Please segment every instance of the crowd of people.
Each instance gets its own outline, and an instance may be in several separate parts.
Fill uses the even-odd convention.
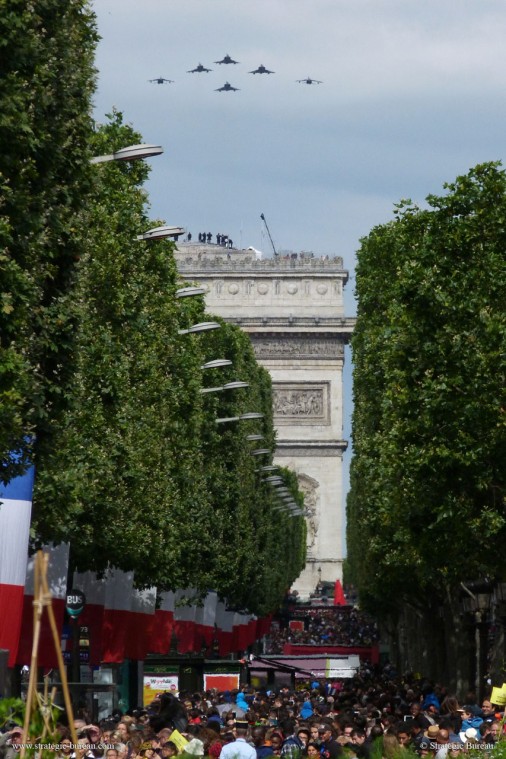
[[[300,626],[287,624],[277,630],[271,630],[266,646],[266,653],[275,654],[281,654],[285,644],[323,646],[321,645],[350,646],[370,646],[378,641],[378,630],[375,622],[366,615],[355,608],[343,609],[336,607],[314,609],[311,613],[308,609]]]
[[[467,693],[463,705],[442,686],[410,676],[399,679],[391,668],[370,668],[363,668],[352,680],[338,681],[323,680],[304,684],[301,690],[244,687],[240,690],[222,693],[214,691],[180,694],[179,699],[171,694],[160,694],[147,709],[135,709],[126,714],[116,713],[96,726],[88,723],[84,714],[75,724],[83,757],[90,759],[164,759],[181,754],[189,756],[208,756],[214,759],[266,759],[277,756],[287,759],[403,759],[422,757],[433,759],[456,759],[462,754],[479,751],[489,757],[503,737],[504,715],[486,698],[478,702],[473,692]],[[16,759],[22,734],[21,726],[13,726],[0,737],[0,759]],[[62,726],[57,755],[58,759],[71,759],[75,754],[68,727]]]

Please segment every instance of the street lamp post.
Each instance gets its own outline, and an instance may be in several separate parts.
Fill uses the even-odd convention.
[[[492,598],[488,581],[474,583],[460,583],[461,587],[465,592],[468,595],[462,599],[462,608],[472,616],[474,628],[475,646],[475,687],[478,698],[482,697],[484,667],[486,652],[484,636],[484,631],[489,623],[488,615]],[[472,591],[469,586],[473,587]]]
[[[217,418],[216,421],[217,424],[247,420],[262,418],[264,415],[259,412],[247,412],[240,415],[231,417],[221,418]]]
[[[176,298],[190,297],[194,296],[205,295],[207,291],[207,289],[203,287],[191,286],[186,286],[188,287],[181,288],[176,291]]]
[[[161,154],[163,153],[163,149],[161,146],[152,144],[138,144],[126,147],[114,152],[113,154],[98,156],[95,157],[90,160],[90,164],[95,164],[114,161],[129,161],[143,159]]]
[[[222,386],[213,387],[207,388],[201,388],[199,393],[204,394],[218,392],[235,389],[245,388],[249,387],[249,383],[241,381],[232,381]]]
[[[219,323],[210,321],[208,322],[202,322],[195,324],[190,327],[186,329],[179,330],[178,333],[180,335],[199,333],[204,331],[208,331],[220,328],[221,326]]]
[[[148,230],[142,234],[137,236],[138,241],[143,241],[157,240],[169,238],[173,238],[177,241],[179,236],[185,233],[184,227],[163,225]]]
[[[205,364],[201,365],[202,370],[208,369],[219,368],[232,365],[232,361],[228,359],[216,359],[205,363]]]

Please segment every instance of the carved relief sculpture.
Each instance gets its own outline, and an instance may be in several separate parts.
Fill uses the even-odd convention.
[[[290,416],[322,417],[324,411],[323,402],[323,389],[302,390],[284,389],[275,388],[273,391],[273,410],[275,415]]]
[[[282,337],[252,336],[252,341],[255,353],[258,358],[274,358],[278,356],[288,356],[301,358],[306,356],[312,358],[320,356],[325,357],[340,357],[344,354],[343,344],[341,340],[332,337],[326,338],[320,338],[292,337],[285,334]]]
[[[319,483],[314,479],[305,474],[298,474],[298,484],[301,491],[304,495],[304,504],[308,514],[306,518],[307,528],[307,547],[309,554],[314,554],[316,545],[319,525],[319,518],[318,514],[320,497],[318,492],[319,488]]]
[[[273,412],[276,424],[296,426],[305,425],[330,425],[330,383],[326,381],[320,383],[313,383],[309,384],[304,382],[290,383],[278,382],[274,383],[272,388],[273,398]]]

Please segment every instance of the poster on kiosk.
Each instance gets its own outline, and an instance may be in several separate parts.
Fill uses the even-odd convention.
[[[149,706],[156,696],[160,695],[163,693],[171,693],[176,696],[179,694],[179,678],[177,674],[163,675],[154,675],[145,675],[143,679],[143,703],[144,707]]]

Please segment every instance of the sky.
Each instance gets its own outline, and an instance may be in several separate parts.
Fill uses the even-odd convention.
[[[277,250],[290,250],[342,256],[350,275],[345,302],[348,316],[356,312],[353,270],[360,241],[374,226],[391,220],[394,204],[406,197],[422,204],[429,193],[442,193],[444,184],[478,163],[503,159],[506,116],[506,5],[504,0],[142,0],[94,0],[93,5],[101,38],[97,53],[98,87],[95,99],[95,120],[101,123],[114,106],[143,136],[143,141],[163,145],[164,155],[151,159],[152,171],[148,187],[153,217],[188,229],[195,239],[200,231],[228,234],[238,247],[254,246],[269,255],[272,249],[259,216],[264,214]],[[345,377],[346,437],[350,436],[351,376],[349,359]],[[261,63],[275,72],[271,75],[249,74]],[[226,53],[239,62],[236,66],[216,64]],[[213,70],[209,73],[185,73],[200,63]],[[238,92],[216,92],[228,80]],[[175,81],[160,85],[147,80],[160,76]],[[307,77],[323,81],[312,85],[296,82]]]

